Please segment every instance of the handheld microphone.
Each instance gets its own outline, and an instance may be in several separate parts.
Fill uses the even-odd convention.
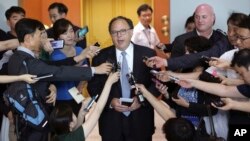
[[[131,85],[131,88],[135,88],[137,92],[136,95],[139,101],[142,106],[145,106],[145,100],[140,90],[135,86],[136,82],[135,78],[134,77],[132,71],[130,74],[129,72],[126,76],[128,80],[130,85]]]

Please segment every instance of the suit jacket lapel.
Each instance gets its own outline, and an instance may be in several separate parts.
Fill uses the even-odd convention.
[[[133,44],[134,48],[133,46],[134,51],[134,55],[133,66],[133,73],[135,77],[135,79],[138,75],[137,72],[138,74],[138,69],[141,59],[140,58],[141,56],[138,51],[138,47],[137,46]]]
[[[111,48],[107,57],[107,58],[111,59],[115,64],[117,62],[116,51],[116,50],[115,46],[111,46],[113,47]],[[120,78],[117,83],[113,84],[117,86],[113,87],[114,88],[118,88],[114,91],[118,91],[116,92],[119,93],[119,96],[122,97],[121,85]]]

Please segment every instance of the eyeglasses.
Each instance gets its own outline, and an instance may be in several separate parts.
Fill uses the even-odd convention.
[[[123,30],[116,31],[112,31],[110,32],[112,36],[118,36],[118,34],[123,35],[125,35],[127,32],[128,31],[132,29],[121,29]]]
[[[246,37],[236,36],[237,40],[240,40],[242,42],[250,38],[250,36]]]

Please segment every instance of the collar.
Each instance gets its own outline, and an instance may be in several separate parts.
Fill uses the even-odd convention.
[[[129,58],[130,57],[133,55],[133,45],[131,42],[128,47],[125,51]],[[121,54],[121,52],[124,52],[116,48],[117,61],[118,59],[119,61],[119,57]]]
[[[208,37],[208,39],[212,36],[213,32],[213,29],[212,31]],[[201,35],[201,33],[196,30],[197,33],[200,37]]]
[[[151,29],[151,25],[149,25],[149,28],[145,28],[140,21],[138,24],[138,29],[142,31],[145,30],[150,30],[151,31],[152,27]]]
[[[21,46],[20,45],[17,49],[17,50],[22,51],[29,54],[35,58],[35,55],[32,51],[25,47]]]

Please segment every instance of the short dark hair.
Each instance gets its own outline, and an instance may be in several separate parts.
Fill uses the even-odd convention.
[[[72,122],[73,118],[72,120],[73,111],[71,107],[67,104],[61,104],[60,106],[56,106],[51,113],[50,116],[49,122],[52,128],[55,132],[57,135],[66,134],[70,132],[70,125],[69,127],[70,122]]]
[[[250,30],[250,18],[248,15],[247,17],[241,20],[238,26],[240,28],[245,28],[249,30]]]
[[[233,14],[232,12],[227,21],[227,24],[230,23],[236,26],[240,26],[238,25],[242,22],[241,21],[247,18],[247,15],[243,13],[238,13],[234,12]]]
[[[111,27],[114,22],[118,20],[122,20],[126,21],[129,26],[130,29],[133,29],[134,28],[132,20],[128,18],[122,16],[118,16],[114,18],[110,21],[108,29],[109,29],[109,33],[111,33]]]
[[[25,35],[27,34],[31,34],[36,33],[34,32],[38,29],[39,30],[45,30],[45,28],[43,24],[39,21],[34,19],[24,18],[20,20],[16,23],[15,28],[15,29],[19,42],[23,42],[24,40]]]
[[[193,140],[195,137],[195,129],[193,125],[189,120],[182,118],[170,118],[170,119],[166,121],[162,128],[164,133],[165,133],[165,138],[169,141],[193,141]]]
[[[25,10],[21,7],[15,6],[14,6],[10,7],[10,8],[6,10],[5,15],[6,19],[9,20],[13,13],[18,13],[19,14],[23,13],[25,15],[26,14]]]
[[[202,36],[196,36],[188,38],[184,41],[184,45],[188,48],[186,49],[191,53],[200,52],[204,51],[212,47],[211,46],[211,45],[208,39]]]
[[[52,9],[57,8],[59,13],[62,14],[63,13],[67,14],[68,10],[67,6],[62,3],[55,2],[53,3],[49,6],[48,11]]]
[[[152,7],[147,4],[142,4],[142,5],[138,7],[137,12],[137,13],[139,17],[142,11],[150,10],[153,14],[153,10]]]
[[[187,24],[194,23],[194,15],[190,16],[189,16],[186,21],[185,24],[185,28],[189,25]]]
[[[58,19],[53,25],[53,27],[54,39],[58,39],[60,35],[66,32],[70,24],[73,28],[73,24],[68,20],[63,18],[62,19]]]
[[[250,49],[246,49],[248,48],[240,50],[237,52],[235,52],[234,56],[231,62],[231,67],[236,67],[234,66],[242,67],[242,66],[246,68],[248,71],[248,69],[250,65]]]

